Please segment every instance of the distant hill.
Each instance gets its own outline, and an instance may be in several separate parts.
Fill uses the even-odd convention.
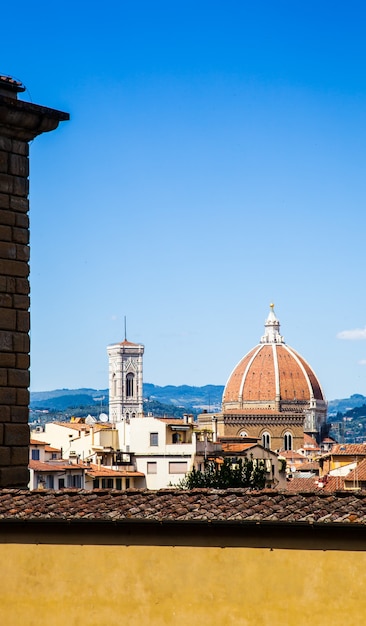
[[[219,410],[221,403],[224,386],[207,385],[202,387],[194,387],[186,385],[178,386],[174,386],[170,385],[162,387],[154,385],[146,382],[143,387],[144,397],[148,400],[157,400],[160,402],[177,406],[184,406],[196,409]]]
[[[151,403],[152,410],[154,401],[168,406],[182,407],[195,412],[205,409],[214,411],[220,408],[224,386],[207,385],[202,387],[192,387],[187,385],[179,386],[167,386],[161,387],[146,382],[143,387],[143,394],[147,404]],[[34,410],[53,410],[60,411],[85,406],[96,405],[101,402],[104,407],[108,407],[109,389],[98,390],[86,388],[72,390],[63,389],[41,392],[30,392],[30,408]]]
[[[170,385],[166,386],[159,386],[146,382],[143,387],[143,393],[145,401],[145,411],[153,410],[155,402],[163,404],[168,412],[169,406],[175,408],[182,408],[196,413],[206,409],[211,412],[220,410],[224,386],[216,385],[209,385],[197,387],[187,385],[177,386]],[[60,389],[42,392],[30,392],[30,409],[37,410],[45,409],[53,411],[60,411],[82,407],[96,407],[104,410],[108,407],[109,389],[98,390],[90,388],[72,389]],[[329,422],[339,413],[344,414],[352,409],[363,406],[366,402],[366,397],[360,394],[354,394],[348,398],[332,400],[328,405]]]
[[[108,389],[101,390],[97,390],[89,388],[84,388],[76,389],[72,390],[63,388],[51,391],[31,392],[30,395],[31,407],[35,403],[44,403],[48,401],[53,399],[66,397],[71,398],[72,396],[76,396],[80,395],[84,396],[88,396],[89,400],[94,397],[99,397],[103,395],[107,398],[109,393]]]
[[[350,410],[361,406],[366,403],[366,397],[360,394],[353,394],[348,398],[329,401],[328,406],[328,416],[330,417],[339,413],[343,414]]]

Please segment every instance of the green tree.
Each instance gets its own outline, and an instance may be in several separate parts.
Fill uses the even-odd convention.
[[[254,461],[252,456],[251,458],[238,459],[225,457],[221,465],[210,460],[205,463],[203,471],[193,468],[179,484],[179,487],[184,489],[203,488],[225,489],[228,488],[242,488],[261,489],[265,488],[266,476],[265,464],[263,460]]]

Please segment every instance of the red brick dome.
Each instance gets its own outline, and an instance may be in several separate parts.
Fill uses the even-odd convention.
[[[223,394],[223,413],[245,413],[293,411],[303,411],[307,409],[326,408],[326,402],[320,384],[310,365],[294,350],[285,344],[284,340],[280,333],[280,325],[272,306],[265,324],[265,333],[258,345],[248,352],[234,369],[229,378]]]

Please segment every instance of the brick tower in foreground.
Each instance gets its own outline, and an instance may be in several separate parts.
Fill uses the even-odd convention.
[[[28,416],[29,394],[29,332],[30,328],[29,303],[29,229],[28,208],[29,142],[42,133],[56,129],[60,121],[69,120],[69,115],[59,111],[17,100],[18,93],[25,90],[21,83],[5,76],[0,76],[0,487],[28,487],[28,453],[29,439]]]

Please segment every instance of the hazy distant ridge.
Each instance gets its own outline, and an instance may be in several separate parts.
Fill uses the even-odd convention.
[[[149,383],[145,383],[143,387],[143,394],[145,399],[150,400],[156,400],[164,404],[169,404],[175,406],[183,406],[189,408],[211,408],[216,411],[221,404],[221,402],[224,386],[207,385],[202,387],[195,387],[186,385],[178,386],[174,386],[170,385],[162,387]],[[99,406],[100,399],[104,396],[102,403],[105,408],[107,406],[109,394],[108,389],[97,390],[89,388],[73,389],[60,389],[51,391],[31,392],[30,397],[30,407],[33,409],[41,409],[62,410],[87,405],[94,402]]]
[[[145,383],[143,387],[144,399],[178,407],[183,407],[195,409],[206,408],[213,411],[220,409],[224,386],[218,385],[207,385],[200,387],[185,385],[177,386],[169,385],[161,387],[150,383]],[[108,389],[97,390],[91,388],[71,389],[62,389],[40,392],[30,392],[30,408],[35,409],[42,409],[61,410],[93,404],[107,408],[109,394]],[[328,414],[334,416],[338,412],[344,413],[348,410],[366,404],[366,397],[360,394],[354,394],[348,398],[329,401]]]

